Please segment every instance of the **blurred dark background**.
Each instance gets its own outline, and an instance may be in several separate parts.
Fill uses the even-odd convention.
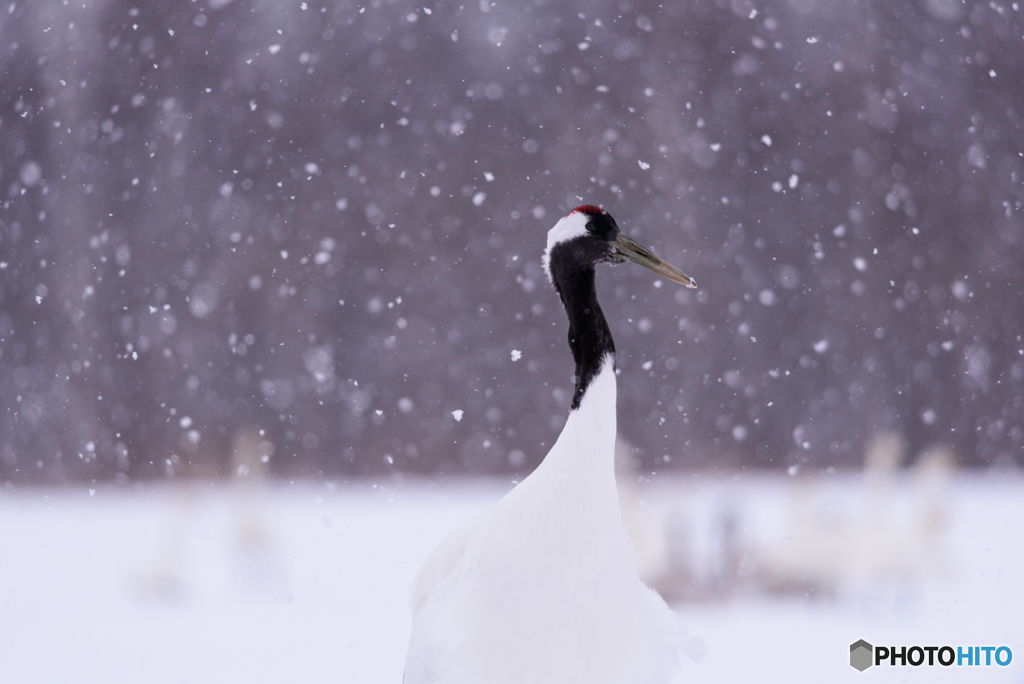
[[[538,463],[564,423],[573,380],[564,315],[539,266],[547,229],[578,203],[603,204],[630,234],[698,279],[695,294],[630,266],[599,272],[600,296],[618,345],[620,430],[645,468],[855,467],[870,436],[895,429],[914,454],[932,445],[951,445],[964,466],[1019,464],[1024,442],[1024,185],[1024,21],[1018,3],[864,0],[549,2],[231,1],[15,0],[0,10],[0,480],[15,483],[224,475],[232,468],[232,452],[257,429],[272,472],[287,476],[528,471]]]

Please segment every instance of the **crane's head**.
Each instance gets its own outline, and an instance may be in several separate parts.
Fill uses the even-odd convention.
[[[552,268],[552,259],[558,260],[565,266],[590,267],[599,263],[619,264],[628,261],[641,265],[670,280],[690,288],[697,287],[694,280],[621,232],[612,216],[598,206],[584,205],[574,209],[549,230],[543,261],[544,268],[552,284],[556,284]]]

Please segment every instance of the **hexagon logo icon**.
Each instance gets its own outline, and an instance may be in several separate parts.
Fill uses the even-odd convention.
[[[851,644],[850,649],[850,665],[857,670],[862,672],[873,665],[873,646],[862,639]]]

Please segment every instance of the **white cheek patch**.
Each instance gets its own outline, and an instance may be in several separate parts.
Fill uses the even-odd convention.
[[[547,244],[542,261],[544,270],[547,275],[549,282],[554,283],[550,267],[550,254],[555,246],[571,240],[589,234],[585,226],[591,217],[583,213],[574,211],[561,219],[547,233]]]

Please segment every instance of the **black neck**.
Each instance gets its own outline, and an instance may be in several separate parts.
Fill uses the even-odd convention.
[[[568,341],[576,364],[575,389],[571,409],[577,409],[588,386],[601,370],[606,356],[610,354],[614,357],[615,349],[611,333],[596,296],[594,267],[565,260],[552,259],[552,273],[555,286],[559,294],[569,319]]]

